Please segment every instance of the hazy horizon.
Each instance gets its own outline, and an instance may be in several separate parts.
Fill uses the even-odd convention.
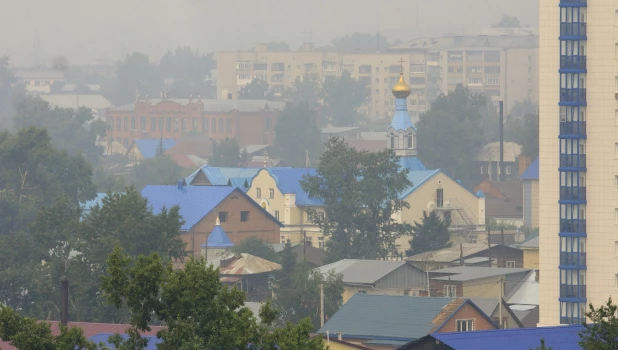
[[[4,11],[0,12],[0,30],[11,35],[0,36],[0,56],[9,55],[13,66],[28,66],[33,64],[34,42],[38,36],[38,61],[47,64],[56,56],[66,56],[72,64],[85,64],[97,59],[117,60],[133,52],[142,52],[157,61],[166,50],[187,45],[205,52],[227,50],[250,49],[256,42],[285,41],[295,50],[309,37],[317,45],[326,45],[334,38],[357,32],[372,33],[379,31],[391,40],[410,40],[417,36],[417,1],[419,10],[418,28],[420,36],[434,36],[452,33],[474,34],[498,21],[503,14],[517,16],[523,24],[538,29],[538,0],[519,2],[500,0],[489,1],[485,0],[420,0],[414,1],[398,0],[338,0],[335,5],[330,1],[270,0],[256,1],[240,0],[228,3],[194,0],[109,0],[105,2],[94,2],[79,0],[2,0]]]

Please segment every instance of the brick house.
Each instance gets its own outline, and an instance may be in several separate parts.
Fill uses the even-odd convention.
[[[186,250],[199,260],[201,254],[201,245],[213,229],[218,218],[222,227],[231,241],[236,244],[249,237],[258,237],[269,243],[278,243],[282,224],[243,192],[232,186],[184,186],[181,181],[177,186],[146,186],[141,193],[149,202],[156,214],[164,208],[179,206],[181,215],[184,221],[181,230],[181,238],[186,244]]]
[[[226,138],[237,139],[241,147],[251,144],[273,144],[276,120],[281,110],[285,107],[285,103],[261,100],[215,100],[189,99],[155,99],[139,98],[135,103],[127,105],[108,108],[104,114],[106,119],[110,126],[107,138],[118,142],[128,148],[135,139],[171,138],[177,139],[184,135],[207,136],[214,140],[219,141]]]
[[[317,333],[325,334],[327,330],[332,337],[337,337],[350,343],[361,345],[373,349],[393,349],[410,341],[433,333],[454,332],[464,332],[476,330],[492,330],[498,328],[493,320],[469,299],[463,298],[436,298],[367,294],[358,293],[339,309],[324,325]]]

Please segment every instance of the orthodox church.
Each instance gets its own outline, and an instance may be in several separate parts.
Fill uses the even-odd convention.
[[[471,233],[477,230],[483,230],[485,222],[485,198],[481,192],[475,193],[465,187],[461,182],[454,179],[439,169],[427,169],[418,158],[417,145],[417,131],[408,112],[407,105],[407,99],[411,91],[410,87],[405,81],[402,70],[398,82],[392,87],[392,92],[395,97],[395,109],[391,123],[387,130],[387,148],[394,150],[399,159],[399,163],[401,167],[409,170],[408,177],[411,185],[399,195],[399,199],[408,202],[410,207],[396,214],[396,221],[413,224],[422,220],[423,212],[437,211],[451,223],[451,229],[465,233]],[[409,248],[409,237],[402,237],[396,241],[401,253]]]

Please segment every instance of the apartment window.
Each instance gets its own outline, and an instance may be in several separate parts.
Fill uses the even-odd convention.
[[[618,143],[615,143],[615,158],[618,158]]]
[[[436,205],[438,208],[442,208],[443,206],[443,189],[437,189],[436,192]]]
[[[250,80],[251,78],[251,74],[238,74],[237,77],[238,80]]]
[[[136,119],[133,115],[131,118],[131,130],[135,130],[136,128]]]
[[[241,216],[240,214],[241,222],[247,222],[249,218],[249,213],[251,212],[247,211],[241,211]]]
[[[231,119],[226,119],[226,131],[231,133],[232,129]]]
[[[279,215],[280,215],[278,210],[275,210],[274,213],[274,215],[277,220],[279,220]]]
[[[236,69],[239,70],[250,70],[251,68],[251,63],[249,62],[237,62],[236,65]]]
[[[444,285],[443,288],[443,296],[446,297],[455,297],[457,296],[457,292],[456,285]]]
[[[267,64],[265,63],[255,63],[254,66],[254,70],[267,70]]]
[[[220,118],[219,121],[219,132],[223,132],[224,130],[224,119]]]
[[[179,131],[180,127],[180,121],[178,117],[174,118],[174,129],[175,131]]]
[[[618,92],[618,77],[615,77],[615,92]]]
[[[155,117],[151,117],[151,131],[156,131],[157,125],[157,121]]]
[[[468,78],[468,84],[482,84],[482,79],[478,77],[472,77]]]
[[[227,222],[227,218],[228,214],[227,212],[219,212],[218,215],[220,222]]]
[[[261,188],[256,188],[256,198],[261,198]]]
[[[506,267],[509,268],[515,268],[515,261],[506,261]]]
[[[269,190],[269,197],[270,199],[274,199],[274,190],[275,189],[271,188]]]
[[[500,78],[486,78],[486,85],[499,85],[500,83]]]
[[[485,67],[484,70],[486,74],[496,74],[500,73],[500,66],[487,66],[489,67]]]
[[[142,117],[140,119],[140,129],[144,131],[146,130],[146,118]]]
[[[129,121],[128,117],[124,117],[124,129],[127,130],[129,129]]]
[[[216,132],[217,128],[217,120],[216,118],[212,118],[212,129],[211,127],[212,132]]]
[[[272,63],[271,66],[271,71],[283,71],[285,70],[285,66],[284,63]]]
[[[198,122],[197,118],[193,118],[192,121],[192,129],[195,131],[199,130],[198,129]]]
[[[616,175],[615,178],[615,188],[618,192],[618,175]],[[582,186],[581,183],[580,186]]]
[[[209,119],[203,117],[202,120],[202,131],[208,132],[206,131],[208,131],[209,123]]]
[[[456,320],[457,324],[457,332],[466,332],[473,331],[474,329],[474,319],[470,319],[466,320]]]
[[[508,166],[506,168],[506,174],[509,175],[511,174],[511,168],[512,167]]]

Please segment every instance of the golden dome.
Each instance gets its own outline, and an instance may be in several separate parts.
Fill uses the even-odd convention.
[[[410,86],[406,83],[403,77],[403,71],[400,75],[399,81],[393,86],[392,91],[393,95],[397,98],[406,98],[410,95],[411,91],[411,90]]]

